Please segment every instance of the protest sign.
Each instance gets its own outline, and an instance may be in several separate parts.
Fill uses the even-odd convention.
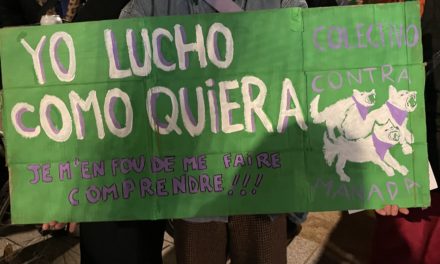
[[[241,13],[131,19],[39,27],[23,27],[0,30],[2,71],[4,86],[4,122],[11,181],[13,223],[150,219],[368,208],[379,208],[388,203],[408,207],[429,205],[428,169],[423,95],[424,81],[419,10],[416,2],[396,4],[302,10],[297,8]]]

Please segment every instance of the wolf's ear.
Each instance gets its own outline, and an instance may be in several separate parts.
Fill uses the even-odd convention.
[[[398,129],[398,128],[391,119],[388,119],[386,123],[383,125],[390,128],[394,128]]]
[[[375,121],[371,130],[372,133],[375,133],[379,131],[383,125],[382,125],[376,121]]]
[[[353,95],[356,95],[354,96],[359,95],[360,95],[360,91],[356,89],[353,89]]]
[[[371,92],[375,95],[376,93],[375,88],[374,90],[373,88]]]
[[[389,88],[389,97],[393,97],[391,96],[397,93],[397,89],[392,85],[390,85]]]
[[[377,122],[379,121],[374,121],[373,127],[380,127],[384,126],[384,124]]]

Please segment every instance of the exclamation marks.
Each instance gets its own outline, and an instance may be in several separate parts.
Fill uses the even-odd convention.
[[[243,182],[243,188],[240,192],[241,197],[242,196],[244,196],[248,193],[247,192],[244,188],[246,188],[250,180],[250,176],[249,174],[245,174],[245,176]]]
[[[251,175],[249,174],[245,174],[243,178],[240,194],[242,196],[246,196],[248,193],[246,189],[248,187],[249,183],[251,180]],[[240,175],[238,174],[234,176],[234,177],[231,188],[228,192],[228,196],[233,196],[238,184],[239,184],[240,180]],[[254,187],[251,192],[252,195],[255,195],[263,179],[264,174],[258,174],[256,178]]]
[[[234,190],[235,190],[240,178],[240,175],[238,174],[234,176],[234,180],[233,181],[231,190],[228,191],[228,195],[231,196],[234,194]]]
[[[258,174],[257,177],[255,184],[255,189],[254,187],[251,192],[254,196],[256,194],[257,190],[257,189],[260,185],[263,178],[263,174]]]

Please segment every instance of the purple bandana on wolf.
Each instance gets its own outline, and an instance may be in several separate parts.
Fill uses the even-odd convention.
[[[373,132],[372,136],[373,142],[375,149],[376,152],[382,160],[383,160],[386,153],[393,145],[389,143],[384,142],[377,138],[377,137]]]
[[[408,112],[400,109],[388,102],[386,102],[386,104],[394,120],[401,126],[407,117],[408,116]]]
[[[359,113],[361,116],[363,120],[365,120],[367,115],[369,111],[369,109],[370,107],[365,106],[358,102],[356,98],[353,95],[352,98],[354,101]]]

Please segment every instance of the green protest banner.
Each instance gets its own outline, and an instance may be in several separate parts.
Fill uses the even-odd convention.
[[[424,73],[418,3],[410,3],[302,10],[298,8],[242,13],[131,19],[39,27],[22,27],[1,30],[1,57],[4,88],[4,123],[11,182],[13,223],[149,219],[347,209],[376,208],[389,204],[411,207],[429,205],[428,170],[423,94]]]

